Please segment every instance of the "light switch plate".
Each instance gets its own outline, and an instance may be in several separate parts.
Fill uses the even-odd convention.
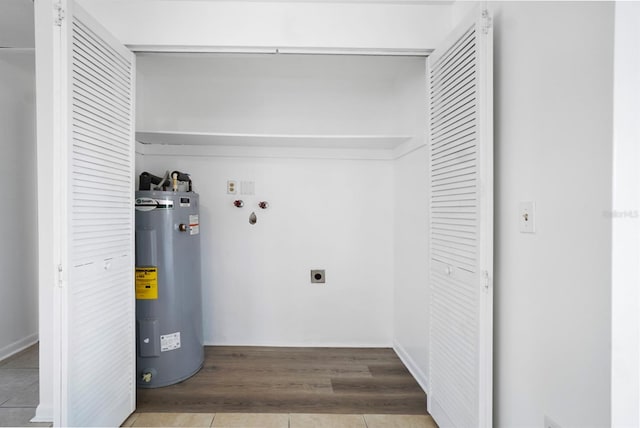
[[[530,201],[526,202],[520,202],[519,205],[518,216],[519,214],[519,229],[521,233],[535,233],[535,203]]]

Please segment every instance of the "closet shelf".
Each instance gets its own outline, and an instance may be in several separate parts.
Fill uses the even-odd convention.
[[[183,132],[165,131],[137,131],[136,140],[141,143],[147,145],[155,144],[177,146],[216,146],[239,147],[270,147],[293,148],[333,149],[391,150],[412,139],[411,135],[384,135],[376,134],[364,135],[292,134],[263,134],[229,133]]]

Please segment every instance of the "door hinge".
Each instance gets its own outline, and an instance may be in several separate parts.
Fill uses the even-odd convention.
[[[58,26],[62,26],[62,21],[64,20],[65,16],[65,12],[63,7],[61,3],[59,2],[54,4],[54,25]]]
[[[484,34],[488,34],[490,29],[492,28],[492,18],[488,10],[484,9],[482,12],[482,23],[481,27],[483,35]]]
[[[488,271],[484,270],[483,272],[482,270],[482,278],[481,280],[482,286],[486,292],[487,291],[489,290],[490,283],[490,279]]]
[[[63,284],[63,269],[62,264],[58,264],[57,269],[58,275],[57,282],[58,287],[62,288]]]

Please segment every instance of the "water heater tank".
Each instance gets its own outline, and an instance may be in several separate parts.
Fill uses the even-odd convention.
[[[149,388],[167,386],[184,380],[195,374],[202,367],[204,359],[201,296],[199,202],[198,194],[192,192],[148,190],[136,192],[136,274],[137,381],[138,387]]]

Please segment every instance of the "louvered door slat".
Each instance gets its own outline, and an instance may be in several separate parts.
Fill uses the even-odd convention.
[[[463,148],[470,148],[475,147],[474,142],[474,135],[476,131],[475,126],[475,122],[472,120],[460,124],[460,127],[454,132],[444,136],[439,134],[439,141],[438,145],[433,146],[431,152],[432,157],[435,159]]]
[[[455,113],[452,115],[445,112],[442,119],[435,119],[432,123],[433,127],[433,131],[439,131],[444,128],[445,128],[454,123],[459,122],[470,115],[475,111],[475,106],[473,102],[475,100],[465,100],[466,102],[462,103],[456,107],[451,107],[454,109]]]
[[[431,195],[431,199],[432,203],[437,203],[449,201],[454,200],[462,200],[477,201],[476,194],[469,189],[460,188],[462,189],[452,189],[445,192],[435,192]]]
[[[83,133],[76,129],[74,133],[74,144],[78,149],[97,156],[105,156],[109,158],[118,158],[121,162],[127,159],[127,152],[112,145],[109,145],[107,141],[103,139],[102,140],[97,137],[92,137]]]
[[[475,125],[475,114],[468,114],[459,121],[452,124],[442,129],[433,130],[431,135],[433,139],[434,138],[440,139],[445,141],[451,137],[458,135],[463,131],[469,129]]]
[[[433,186],[430,200],[435,203],[442,201],[458,200],[457,197],[467,200],[477,200],[477,194],[472,193],[474,189],[472,179],[467,182],[453,183],[438,183]]]
[[[89,128],[83,127],[81,123],[76,123],[74,127],[74,134],[76,134],[74,143],[78,144],[82,143],[99,147],[103,150],[115,152],[126,155],[128,152],[128,146],[120,141],[102,135]]]
[[[447,194],[447,192],[452,190],[461,191],[466,191],[473,190],[472,180],[468,180],[466,181],[462,180],[458,182],[446,183],[441,183],[432,186],[432,195],[442,195]]]
[[[105,156],[100,154],[88,152],[82,146],[74,145],[74,148],[77,162],[78,170],[77,174],[80,175],[84,172],[83,167],[91,171],[95,170],[104,172],[109,175],[109,171],[113,171],[114,176],[123,178],[127,176],[127,170],[123,168],[122,163],[123,162],[121,158]]]
[[[442,81],[433,84],[432,91],[433,103],[439,110],[441,105],[454,98],[459,94],[465,93],[472,83],[475,76],[474,59],[474,51],[463,61],[457,67],[449,73],[445,75]]]
[[[469,255],[475,258],[477,242],[475,240],[471,240],[465,241],[456,237],[451,237],[447,235],[443,234],[433,233],[432,237],[438,244],[448,249],[456,250]]]
[[[456,60],[451,63],[449,68],[443,71],[441,75],[432,79],[431,93],[434,97],[434,101],[436,106],[441,99],[449,98],[454,94],[461,89],[467,87],[469,79],[475,74],[474,60],[476,44],[472,44],[466,47],[467,51],[456,53]]]
[[[451,124],[460,122],[460,117],[465,117],[470,113],[475,112],[475,99],[473,96],[473,91],[468,93],[459,93],[460,96],[455,98],[443,105],[444,108],[432,116],[432,132],[437,132]]]
[[[63,359],[66,375],[63,379],[63,426],[118,426],[135,407],[135,384],[133,266],[134,218],[133,213],[134,159],[134,92],[135,60],[133,55],[76,5],[73,0],[69,0],[67,15],[63,29],[68,49],[67,57],[68,129],[68,185],[67,208],[68,216],[66,256],[69,267],[65,325],[67,341]]]
[[[434,161],[454,153],[461,150],[474,148],[473,140],[475,131],[475,124],[472,123],[464,127],[461,127],[457,133],[440,141],[438,145],[431,148],[431,156]]]
[[[475,27],[468,29],[468,32],[456,38],[455,42],[449,46],[446,47],[444,53],[440,52],[439,58],[431,63],[432,76],[436,79],[445,71],[450,70],[450,65],[452,61],[454,61],[462,55],[459,54],[467,51],[466,47],[471,44],[475,44],[476,40],[473,36],[475,32]]]
[[[85,70],[76,67],[73,72],[75,76],[73,76],[76,81],[78,86],[87,90],[92,91],[102,96],[111,97],[111,107],[120,109],[120,111],[125,112],[127,111],[127,106],[130,100],[122,98],[121,96],[110,94],[109,88],[104,87],[99,79],[95,79],[94,76],[88,75]]]
[[[82,84],[79,80],[78,83],[73,89],[73,94],[74,100],[84,102],[91,105],[95,108],[104,109],[103,113],[105,113],[111,117],[119,119],[124,121],[128,121],[125,110],[121,108],[110,105],[107,105],[95,102],[94,96],[99,91],[93,90],[89,84]]]
[[[109,160],[113,159],[120,163],[127,160],[127,156],[121,152],[115,150],[111,147],[106,149],[103,145],[96,145],[94,141],[77,133],[74,133],[74,145],[78,151],[89,157],[98,158],[104,160]]]
[[[126,48],[120,49],[122,45],[94,20],[89,24],[86,22],[77,20],[73,23],[80,31],[77,32],[75,40],[86,40],[90,46],[94,47],[97,52],[102,54],[109,59],[110,64],[114,66],[120,67],[119,76],[124,82],[128,82],[126,75],[132,63],[132,55]],[[100,27],[99,34],[95,32],[96,27]],[[87,17],[86,12],[81,12]]]
[[[127,125],[128,120],[117,116],[112,114],[105,108],[83,100],[79,97],[74,97],[74,101],[76,105],[80,106],[81,108],[89,113],[94,117],[99,118],[113,127],[117,129],[121,128]]]
[[[98,60],[93,56],[84,54],[83,49],[89,49],[87,46],[74,43],[74,54],[73,65],[76,73],[83,76],[90,81],[98,84],[103,88],[110,90],[117,99],[126,103],[129,96],[123,84],[117,79],[112,78],[115,71],[106,66],[103,61]]]
[[[469,239],[470,240],[465,240],[455,237],[451,237],[443,234],[433,233],[432,237],[437,243],[445,248],[455,250],[468,255],[475,258],[477,253],[476,251],[477,241]]]
[[[474,235],[470,232],[464,231],[460,231],[434,226],[433,229],[434,229],[431,235],[435,239],[442,239],[451,242],[459,243],[461,245],[477,246],[477,241]]]
[[[431,92],[434,113],[440,112],[445,105],[453,100],[457,99],[460,95],[467,94],[472,88],[476,70],[473,67],[474,63],[471,59],[468,63],[462,64],[464,68],[458,71],[462,73],[447,76],[447,80],[444,80],[440,86],[434,85]]]
[[[83,108],[80,103],[76,104],[77,110],[75,114],[74,120],[81,123],[81,126],[87,126],[109,136],[124,145],[127,140],[127,134],[122,132],[121,127],[116,124],[110,122],[108,119],[95,114],[91,111]]]
[[[475,20],[457,30],[454,36],[428,59],[430,122],[429,136],[430,230],[430,305],[429,410],[440,427],[491,427],[491,392],[490,365],[491,355],[490,315],[491,291],[483,286],[483,277],[491,272],[491,228],[492,192],[486,188],[491,183],[492,165],[485,157],[491,156],[490,117],[484,110],[491,108],[488,85],[490,68],[490,31],[482,28],[482,20]]]
[[[467,76],[471,73],[475,72],[473,65],[476,47],[474,42],[471,42],[464,46],[464,50],[457,52],[452,61],[447,64],[447,68],[438,73],[434,73],[432,83],[432,91],[441,91],[447,87],[456,86],[461,86],[458,82]]]
[[[81,28],[78,28],[77,35],[74,41],[74,65],[96,76],[101,76],[101,80],[108,82],[109,85],[113,85],[117,87],[121,96],[128,97],[127,81],[122,78],[122,74],[127,72],[127,68],[113,67],[112,58],[105,58],[104,53],[96,49],[92,42],[83,38],[83,32]]]
[[[474,169],[476,165],[476,161],[474,157],[475,153],[472,153],[467,156],[458,156],[457,162],[451,161],[448,165],[444,165],[436,163],[433,164],[432,176],[436,177],[440,177],[460,171]]]
[[[126,77],[131,63],[126,57],[128,54],[124,52],[114,52],[112,43],[105,43],[105,40],[100,36],[95,34],[93,30],[81,22],[77,21],[73,23],[76,35],[72,42],[76,45],[80,44],[89,47],[87,51],[92,55],[97,57],[101,57],[104,61],[103,65],[107,67],[114,73],[112,77],[114,80],[118,79],[123,83],[123,87],[128,87],[128,81]]]
[[[73,98],[75,102],[82,102],[87,104],[98,110],[109,117],[126,121],[129,121],[122,111],[114,110],[112,106],[96,103],[93,98],[90,94],[83,90],[78,88],[74,88],[73,93]]]
[[[473,84],[474,84],[475,75],[470,75],[462,85],[457,88],[455,92],[452,92],[445,98],[434,100],[432,106],[431,115],[434,120],[439,120],[453,109],[460,108],[458,107],[476,99],[472,97],[476,94],[475,93]]]
[[[78,73],[76,76],[76,80],[74,83],[74,91],[82,91],[89,96],[94,97],[100,97],[108,95],[103,89],[95,86],[91,81],[86,79],[82,74]],[[126,104],[115,103],[112,105],[102,107],[113,109],[120,114],[126,116]]]
[[[432,164],[434,168],[440,168],[444,166],[448,166],[454,164],[459,160],[464,161],[471,160],[475,158],[475,152],[473,147],[461,147],[457,150],[452,152],[446,155],[437,157],[433,160]]]
[[[474,302],[474,297],[470,290],[455,285],[451,287],[451,293],[434,293],[434,298],[444,300],[450,303],[453,308],[460,311],[461,322],[460,325],[464,325],[465,321],[472,327],[475,320],[471,317],[465,320],[465,315],[468,315],[473,308]],[[465,344],[465,341],[451,341],[446,343],[448,347],[457,347]],[[445,275],[437,273],[433,280],[443,282],[448,281]],[[470,367],[475,367],[468,358],[462,362]],[[441,311],[442,307],[436,307],[433,314],[446,313]],[[439,330],[435,330],[433,334],[439,334]],[[467,356],[472,357],[471,353]]]
[[[476,178],[473,170],[463,174],[459,174],[454,176],[442,177],[433,177],[432,180],[434,187],[444,186],[449,185],[464,185],[469,188],[473,188],[473,182]]]

